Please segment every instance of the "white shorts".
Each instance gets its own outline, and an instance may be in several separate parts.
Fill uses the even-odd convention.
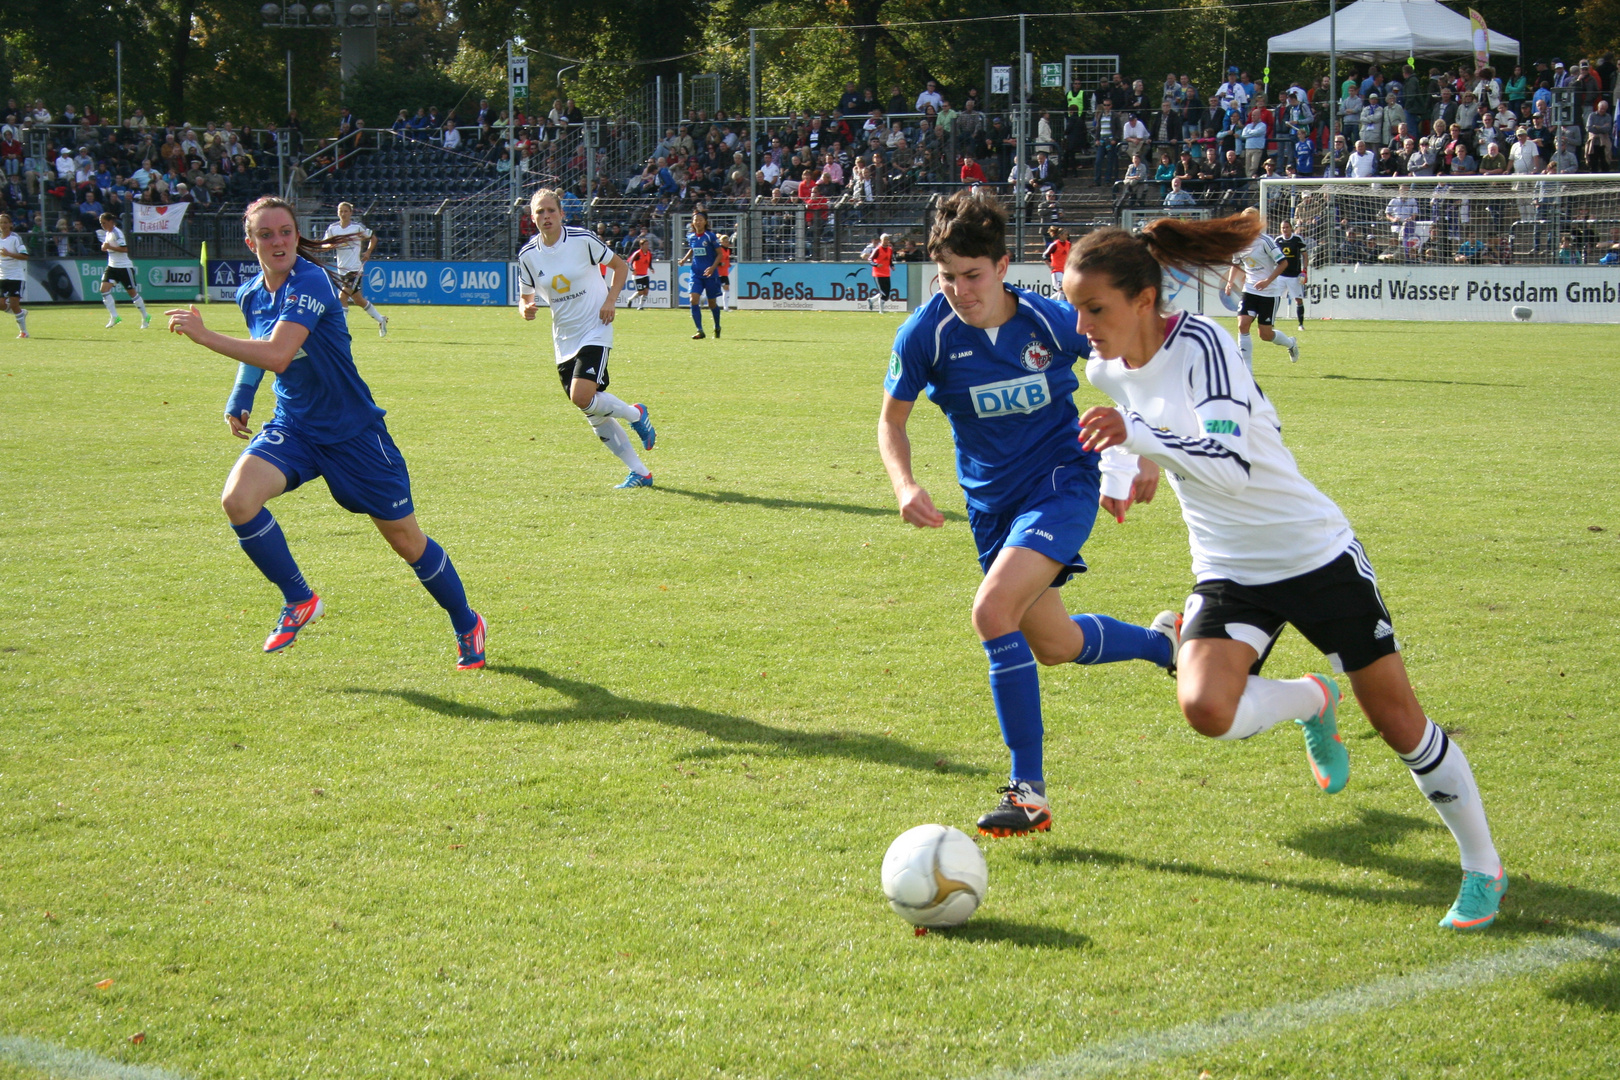
[[[1305,296],[1301,277],[1289,277],[1283,276],[1278,279],[1285,287],[1284,298],[1291,300],[1302,300]]]
[[[1060,271],[1052,271],[1051,275],[1054,288],[1058,290],[1060,298],[1064,273]]]

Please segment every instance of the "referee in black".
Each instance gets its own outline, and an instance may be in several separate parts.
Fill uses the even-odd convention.
[[[1281,224],[1281,232],[1276,241],[1288,260],[1279,274],[1286,286],[1286,297],[1294,299],[1299,329],[1304,329],[1304,297],[1303,286],[1307,277],[1306,246],[1304,238],[1294,233],[1292,220],[1285,218]]]

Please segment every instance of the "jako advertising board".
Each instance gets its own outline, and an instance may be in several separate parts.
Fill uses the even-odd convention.
[[[363,281],[363,289],[367,299],[376,304],[455,305],[478,305],[503,306],[508,303],[508,264],[499,262],[428,262],[374,261],[366,265]]]
[[[649,276],[649,288],[646,308],[669,308],[673,306],[670,284],[673,264],[667,261],[654,261]],[[627,308],[636,295],[635,278],[632,273],[617,300],[616,307]],[[509,263],[510,303],[515,307],[519,301],[519,288],[518,263]],[[541,307],[548,306],[543,295],[536,295]]]
[[[869,301],[877,295],[871,268],[867,263],[743,263],[738,265],[735,277],[737,308],[759,310],[866,310]],[[908,277],[903,264],[896,266],[891,281],[891,291],[904,301],[908,294]]]
[[[1430,321],[1515,321],[1514,309],[1529,313],[1527,321],[1573,323],[1620,323],[1620,266],[1554,266],[1532,267],[1468,265],[1423,267],[1380,264],[1323,267],[1311,270],[1305,287],[1308,315],[1319,318]]]
[[[28,278],[24,291],[24,301],[31,303],[70,302],[100,299],[99,286],[106,268],[106,260],[45,258],[28,261]],[[201,291],[201,268],[197,262],[137,259],[135,263],[136,279],[144,300],[194,302]],[[114,291],[120,303],[127,299],[121,287]]]

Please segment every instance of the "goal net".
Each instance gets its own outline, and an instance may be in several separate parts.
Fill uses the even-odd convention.
[[[1620,322],[1620,175],[1569,174],[1516,177],[1406,177],[1367,179],[1266,180],[1261,183],[1260,209],[1269,233],[1277,235],[1286,219],[1307,243],[1305,294],[1315,317],[1479,321]]]

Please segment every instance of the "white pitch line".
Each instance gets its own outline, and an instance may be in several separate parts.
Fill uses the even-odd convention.
[[[1572,962],[1597,958],[1620,948],[1620,927],[1610,927],[1602,932],[1586,932],[1476,959],[1459,961],[1421,972],[1384,979],[1338,991],[1310,1001],[1280,1005],[1189,1024],[1090,1047],[1044,1062],[991,1074],[999,1080],[1051,1080],[1118,1075],[1139,1066],[1188,1055],[1213,1051],[1235,1042],[1275,1036],[1313,1026],[1335,1018],[1365,1013],[1438,992],[1470,989],[1495,980],[1556,968]]]
[[[21,1066],[76,1080],[183,1080],[178,1075],[155,1067],[120,1063],[85,1051],[73,1050],[28,1037],[0,1035],[0,1062]]]

